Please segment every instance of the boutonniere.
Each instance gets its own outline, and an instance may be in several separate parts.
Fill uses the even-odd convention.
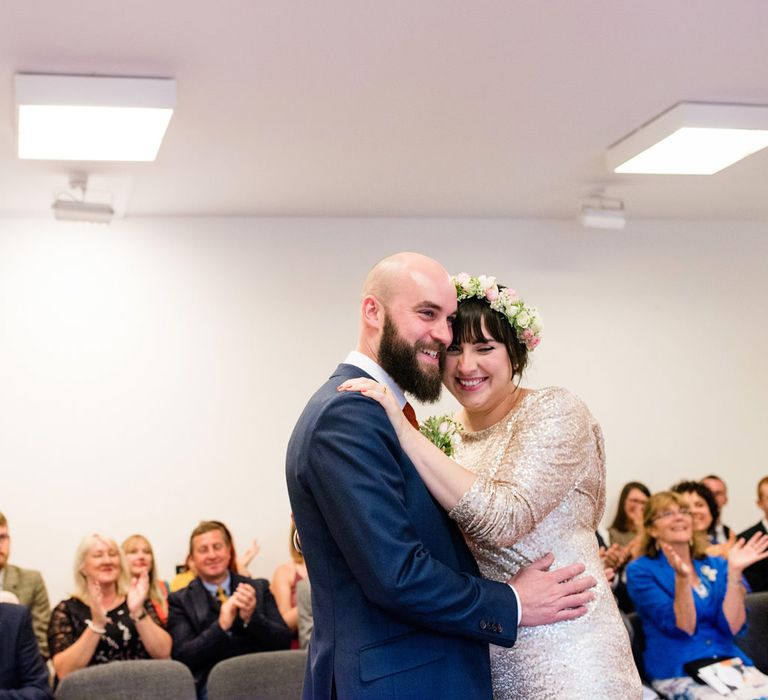
[[[454,453],[455,448],[460,440],[460,434],[464,429],[461,424],[448,415],[442,415],[440,416],[432,416],[426,419],[420,426],[420,432],[425,436],[448,456],[451,457]]]
[[[701,574],[707,578],[711,582],[715,582],[717,575],[717,570],[713,568],[708,565],[703,565],[701,568]]]

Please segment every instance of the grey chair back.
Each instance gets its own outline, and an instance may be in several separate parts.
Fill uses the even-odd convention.
[[[56,690],[55,696],[56,700],[196,700],[194,681],[189,669],[180,662],[169,660],[135,660],[133,661],[117,661],[90,667],[74,672],[63,679]]]
[[[298,700],[301,696],[307,658],[307,650],[280,650],[282,651],[259,652],[231,658],[220,662],[213,668],[208,678],[207,686],[208,700]]]
[[[768,675],[768,591],[747,594],[746,598],[747,618],[747,630],[744,635],[736,638],[736,643],[752,660],[757,668]]]

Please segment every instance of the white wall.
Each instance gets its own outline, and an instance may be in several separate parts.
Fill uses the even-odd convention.
[[[283,474],[284,447],[305,401],[356,341],[358,289],[369,266],[385,255],[406,248],[440,258],[449,270],[493,273],[539,307],[545,322],[544,341],[533,357],[528,386],[565,385],[585,399],[604,427],[609,461],[609,513],[623,482],[638,478],[657,490],[684,476],[699,477],[712,470],[726,477],[733,495],[725,519],[739,529],[758,519],[753,492],[757,479],[768,472],[765,462],[768,382],[764,364],[768,343],[767,227],[733,222],[634,222],[623,232],[585,231],[573,223],[488,220],[354,220],[173,219],[122,220],[107,226],[7,219],[0,222],[0,509],[10,518],[14,562],[43,571],[54,603],[70,591],[72,554],[82,534],[99,529],[120,539],[138,530],[154,543],[163,577],[184,557],[189,530],[202,518],[221,518],[230,525],[241,547],[254,535],[263,543],[262,553],[250,568],[266,578],[287,555],[288,505]],[[438,409],[421,408],[422,417]]]

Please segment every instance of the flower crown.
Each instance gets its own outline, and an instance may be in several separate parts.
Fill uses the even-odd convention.
[[[502,314],[516,333],[517,337],[526,347],[529,352],[533,351],[541,341],[542,322],[536,308],[525,304],[522,300],[517,297],[515,290],[507,288],[499,288],[495,277],[485,275],[473,276],[463,272],[452,278],[456,289],[458,301],[473,298],[478,298],[487,302],[492,309]]]

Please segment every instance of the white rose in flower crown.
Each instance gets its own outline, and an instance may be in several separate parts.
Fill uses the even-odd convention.
[[[531,321],[531,317],[526,309],[522,309],[515,317],[515,322],[517,326],[523,329],[527,328]]]
[[[478,284],[481,291],[485,292],[496,285],[496,278],[493,276],[480,275],[478,278]]]

